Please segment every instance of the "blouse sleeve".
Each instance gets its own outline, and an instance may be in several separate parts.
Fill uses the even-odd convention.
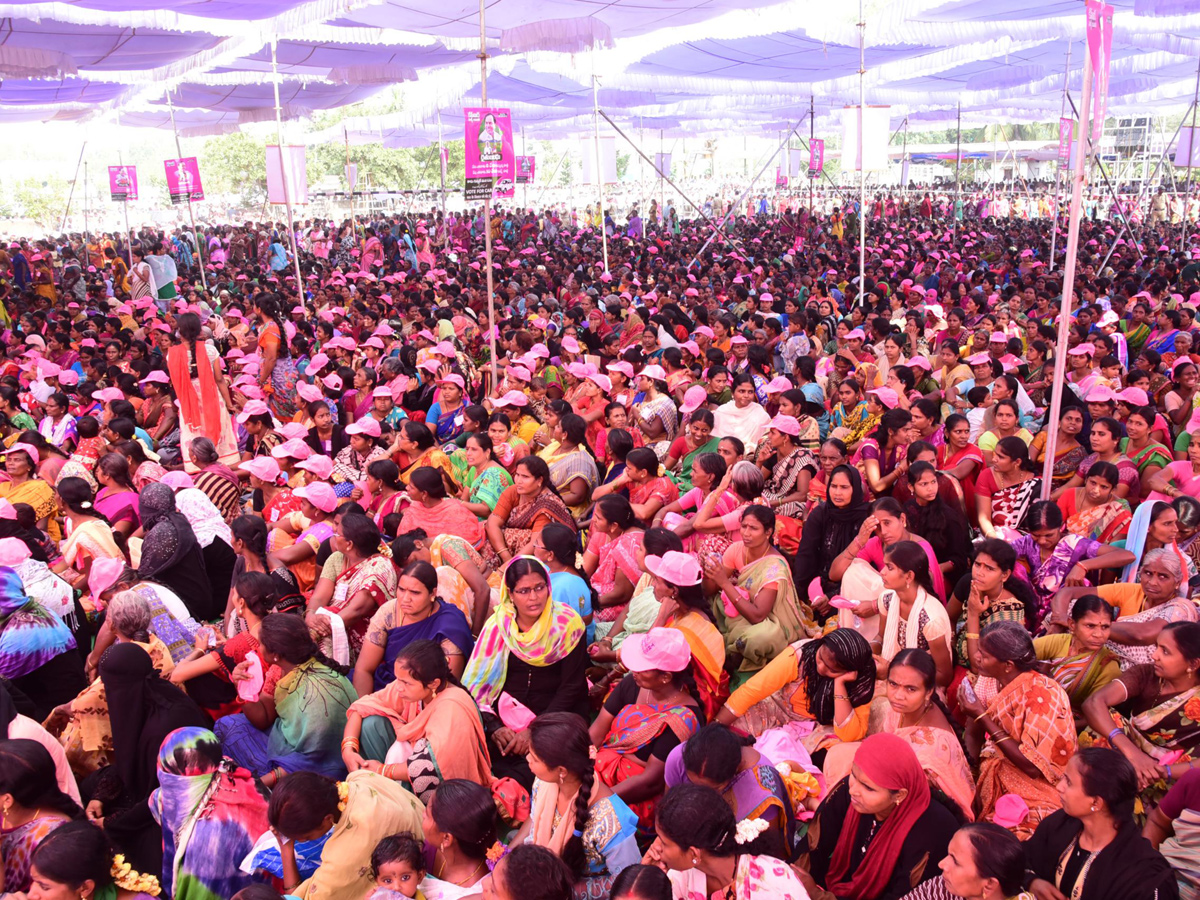
[[[853,708],[853,714],[845,724],[839,725],[835,720],[833,728],[835,736],[843,742],[854,742],[861,741],[867,737],[870,712],[870,703]]]
[[[378,608],[370,619],[364,641],[379,647],[386,647],[388,632],[396,626],[395,617],[397,605],[395,601],[389,601]]]
[[[799,677],[799,660],[796,651],[789,647],[733,693],[725,704],[729,710],[739,717],[760,701],[770,696]]]

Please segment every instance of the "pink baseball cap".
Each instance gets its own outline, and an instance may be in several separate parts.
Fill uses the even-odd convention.
[[[392,390],[386,386],[378,386],[372,392],[372,397],[382,397],[390,399],[393,399]]]
[[[711,327],[703,325],[699,325],[695,330],[695,334],[705,336],[711,340],[715,337],[715,333]]]
[[[1119,399],[1135,407],[1142,407],[1149,404],[1149,397],[1147,393],[1144,389],[1136,387],[1128,387],[1117,394]]]
[[[331,458],[322,454],[310,456],[310,457],[298,463],[296,468],[310,472],[320,480],[328,479],[332,473],[334,464]]]
[[[855,339],[866,340],[866,335],[862,328],[855,328],[847,333],[846,338],[848,340]]]
[[[794,384],[785,376],[776,376],[769,381],[765,387],[766,394],[779,393],[792,389]]]
[[[0,539],[0,566],[13,567],[18,566],[32,555],[28,546],[23,540],[13,537]]]
[[[684,633],[676,628],[657,627],[644,634],[636,634],[628,637],[622,645],[620,653],[621,662],[629,672],[643,672],[655,670],[670,672],[682,672],[691,665],[691,651]],[[700,568],[691,557],[675,551],[668,551],[668,555],[672,554],[684,557]],[[651,557],[647,557],[648,568]],[[675,583],[680,583],[669,579],[663,579]]]
[[[867,391],[868,394],[875,395],[880,402],[889,409],[895,408],[899,400],[897,392],[889,388],[882,387]]]
[[[27,443],[17,442],[8,449],[8,453],[19,452],[23,452],[27,454],[35,467],[40,463],[40,456],[39,452],[34,446]]]
[[[703,385],[693,385],[685,392],[680,410],[683,414],[688,414],[694,411],[707,402],[708,396],[707,391]]]
[[[16,520],[17,514],[15,508],[11,502],[4,498],[0,498],[0,519],[7,520]]]
[[[597,373],[589,373],[586,378],[594,383],[606,393],[612,391],[612,383],[610,378],[605,375]]]
[[[309,502],[318,509],[326,513],[334,512],[339,501],[333,487],[321,481],[319,481],[296,489],[292,494]]]
[[[565,351],[572,353],[580,353],[580,346],[578,340],[572,336],[567,335],[562,341],[562,346]]]
[[[263,482],[273,482],[277,481],[281,473],[280,467],[273,457],[261,456],[242,463],[237,467],[242,471],[246,471]]]
[[[88,589],[92,598],[96,599],[116,584],[126,566],[123,558],[100,557],[93,561],[88,578]]]
[[[329,363],[329,358],[324,352],[318,352],[311,357],[306,371],[312,371],[314,374]]]
[[[79,373],[71,369],[62,369],[58,377],[59,385],[68,386],[74,386],[79,384],[80,380]]]
[[[461,390],[466,391],[465,381],[460,374],[452,373],[442,378],[437,379],[437,383],[442,384],[454,384]]]
[[[660,366],[655,364],[651,364],[644,367],[639,376],[648,378],[652,380],[666,380],[666,371]]]
[[[798,421],[795,417],[781,414],[777,414],[770,422],[768,427],[789,435],[795,437],[800,435],[800,426]]]
[[[993,818],[994,823],[1004,828],[1012,829],[1020,825],[1028,817],[1030,809],[1026,801],[1019,795],[1012,793],[1008,793],[997,798],[994,809]]]
[[[910,358],[903,364],[911,368],[922,368],[927,371],[931,371],[931,364],[927,358],[918,355]]]
[[[109,387],[93,393],[93,398],[105,403],[117,400],[124,399],[125,395],[119,388]]]
[[[265,402],[260,400],[251,400],[244,405],[242,413],[237,416],[238,423],[244,424],[253,416],[269,414],[270,412],[269,408]]]
[[[367,416],[344,429],[347,435],[360,434],[373,438],[377,438],[381,436],[381,428],[379,422],[371,416]]]
[[[1101,403],[1110,402],[1114,403],[1120,399],[1120,395],[1111,390],[1109,386],[1102,384],[1097,384],[1089,391],[1085,397],[1086,403]]]
[[[493,407],[499,407],[516,406],[523,407],[528,405],[528,399],[525,394],[520,391],[513,390],[507,392],[500,398],[493,400]]]
[[[153,383],[158,384],[170,384],[170,379],[166,372],[159,370],[153,370],[145,378],[141,380],[141,384]]]
[[[179,470],[167,472],[161,479],[161,483],[166,485],[174,490],[190,488],[194,488],[194,483],[190,475],[185,472]]]
[[[969,366],[974,366],[987,364],[991,362],[991,357],[989,354],[981,352],[973,355],[967,358],[966,361]]]
[[[329,389],[335,391],[341,390],[343,386],[342,378],[336,373],[332,373],[322,378],[322,383]]]
[[[285,441],[297,439],[303,440],[307,437],[309,429],[297,422],[288,422],[277,430],[283,437]]]
[[[296,386],[297,393],[301,398],[307,402],[319,401],[322,397],[322,392],[320,388],[315,385],[304,382],[299,382]]]
[[[750,342],[742,335],[738,334],[733,336],[730,340],[730,345],[740,345],[747,344]]]
[[[299,439],[289,439],[272,448],[271,452],[271,456],[277,459],[289,457],[299,460],[305,459],[312,454],[312,450],[307,443]]]
[[[622,360],[606,366],[606,370],[610,372],[617,372],[622,374],[631,379],[635,377],[635,372],[631,363]]]

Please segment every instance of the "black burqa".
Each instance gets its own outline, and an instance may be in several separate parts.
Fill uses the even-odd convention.
[[[852,489],[851,503],[843,507],[836,506],[827,499],[816,506],[805,522],[798,548],[792,562],[792,569],[796,590],[802,598],[807,597],[808,587],[814,577],[821,577],[823,593],[830,597],[837,591],[837,584],[828,578],[833,560],[846,549],[858,533],[864,520],[870,515],[870,505],[865,501],[861,478],[856,468],[842,464],[831,471],[826,482],[827,487],[836,476],[843,475],[849,479]]]
[[[139,509],[144,535],[138,570],[139,579],[152,581],[163,585],[179,596],[197,621],[210,621],[223,615],[226,598],[215,600],[202,549],[187,518],[177,511],[173,489],[161,483],[150,483],[139,494]]]

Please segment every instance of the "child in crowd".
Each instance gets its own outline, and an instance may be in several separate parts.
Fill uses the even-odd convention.
[[[403,898],[424,900],[424,896],[418,887],[426,872],[422,842],[410,833],[405,832],[388,836],[378,842],[371,856],[371,868],[376,886],[367,900],[399,900]]]

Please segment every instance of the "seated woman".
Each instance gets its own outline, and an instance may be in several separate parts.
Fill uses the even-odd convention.
[[[969,755],[980,759],[980,776],[978,784],[979,820],[990,820],[996,813],[998,799],[1006,794],[1017,793],[1029,807],[1025,817],[1011,829],[1020,839],[1028,836],[1044,818],[1062,805],[1056,787],[1077,744],[1072,711],[1065,690],[1053,679],[1040,673],[1031,637],[1021,624],[1001,620],[983,629],[972,666],[978,675],[995,680],[995,684],[975,682],[978,690],[967,690],[971,682],[964,682],[958,693],[959,708],[970,720],[964,738]]]
[[[679,492],[674,482],[660,473],[660,462],[651,449],[642,447],[629,451],[626,455],[626,466],[623,474],[593,491],[592,496],[597,500],[615,492],[627,493],[635,515],[641,521],[652,521],[659,511],[679,499]]]
[[[1063,806],[1045,819],[1025,845],[1028,887],[1038,898],[1058,895],[1086,900],[1160,900],[1180,896],[1176,877],[1182,873],[1173,869],[1170,855],[1165,859],[1139,831],[1133,816],[1139,780],[1133,766],[1113,750],[1102,748],[1081,749],[1067,764],[1059,790]]]
[[[817,454],[818,471],[810,478],[808,493],[802,518],[807,518],[818,504],[826,500],[828,480],[834,469],[849,463],[850,455],[845,444],[836,438],[831,438],[822,442]]]
[[[1079,726],[1083,703],[1093,694],[1113,681],[1121,672],[1118,657],[1105,646],[1115,620],[1116,612],[1112,606],[1095,594],[1087,594],[1074,602],[1068,615],[1068,632],[1060,634],[1049,634],[1034,639],[1034,646],[1038,659],[1048,664],[1047,674],[1054,678],[1067,692]]]
[[[658,840],[651,850],[649,858],[667,869],[677,897],[699,897],[722,896],[730,900],[749,900],[768,897],[783,900],[801,900],[809,895],[797,874],[783,859],[786,853],[777,832],[769,830],[750,838],[740,832],[735,814],[714,789],[702,785],[680,784],[670,789],[659,806],[655,822]]]
[[[1164,793],[1168,784],[1190,769],[1200,746],[1200,725],[1188,712],[1198,712],[1200,691],[1200,625],[1194,622],[1176,622],[1166,625],[1158,635],[1152,664],[1129,667],[1113,681],[1093,694],[1083,703],[1083,714],[1091,730],[1083,734],[1086,743],[1107,744],[1120,752],[1134,766],[1142,809],[1149,809]]]
[[[755,748],[755,738],[741,736],[723,724],[712,723],[701,729],[681,747],[674,750],[668,758],[666,778],[669,787],[684,783],[699,784],[716,790],[732,810],[737,821],[762,820],[775,836],[775,843],[782,848],[787,859],[793,859],[796,851],[796,814],[787,784],[773,763]]]
[[[862,468],[866,485],[875,496],[890,495],[893,485],[904,476],[906,469],[906,450],[911,437],[912,416],[907,409],[891,408],[883,414],[876,428],[869,437],[863,439],[854,458],[854,463]],[[877,397],[877,391],[868,391],[871,397]]]
[[[617,875],[628,866],[640,864],[642,854],[636,842],[638,815],[601,780],[597,785],[591,752],[592,746],[585,720],[572,713],[560,712],[537,716],[529,726],[531,737],[529,764],[535,776],[531,814],[510,842],[512,847],[528,842],[555,852],[571,869],[579,891],[586,897],[607,896]]]
[[[947,709],[937,694],[936,668],[933,658],[927,651],[919,649],[903,649],[892,660],[885,680],[887,704],[870,723],[870,733],[884,732],[897,735],[909,743],[925,771],[932,789],[939,791],[955,805],[962,818],[972,820],[975,791],[975,780]],[[849,773],[859,742],[843,742],[831,746],[826,754],[823,771],[827,784],[835,784]]]
[[[1156,474],[1168,466],[1173,460],[1171,449],[1156,440],[1156,420],[1158,416],[1156,408],[1151,406],[1135,407],[1123,421],[1126,437],[1120,441],[1120,450],[1136,466],[1142,482],[1142,496],[1152,489],[1148,486]]]
[[[491,552],[489,560],[493,565],[506,562],[519,555],[530,555],[535,537],[549,522],[556,522],[578,531],[574,517],[552,486],[549,466],[538,456],[526,456],[518,461],[515,468],[513,485],[503,492],[485,526],[487,540]]]
[[[754,383],[751,375],[743,373],[734,378],[731,385],[732,399],[715,409],[713,432],[721,437],[731,436],[739,438],[748,450],[753,450],[767,431],[771,417],[757,401]]]
[[[863,523],[870,514],[870,508],[864,499],[862,484],[858,471],[851,466],[843,465],[834,469],[828,476],[827,499],[818,504],[806,519],[799,546],[792,562],[793,579],[799,590],[814,594],[810,587],[814,579],[820,579],[820,594],[814,601],[815,612],[821,616],[828,616],[831,609],[828,598],[837,593],[838,582],[830,577],[831,567],[859,533]]]
[[[561,859],[548,849],[537,845],[527,843],[516,846],[502,855],[495,864],[488,883],[490,894],[496,900],[567,900],[575,895],[574,879],[571,871]]]
[[[272,792],[267,814],[271,832],[283,839],[270,848],[256,850],[252,865],[279,879],[287,893],[302,900],[360,900],[373,890],[370,861],[372,851],[383,837],[403,832],[422,838],[422,807],[415,797],[400,785],[368,770],[353,771],[345,780],[345,800],[334,780],[306,770],[283,776]]]
[[[876,668],[870,645],[858,632],[847,628],[838,628],[818,638],[785,648],[775,659],[732,694],[716,717],[717,721],[758,736],[772,728],[787,726],[791,722],[814,723],[811,731],[801,741],[812,756],[838,741],[860,741],[866,736],[871,702],[875,691]]]
[[[262,656],[259,635],[263,619],[274,611],[277,598],[275,582],[268,574],[260,572],[246,572],[238,577],[234,587],[234,612],[245,624],[247,628],[214,648],[210,646],[211,632],[206,628],[198,631],[196,646],[189,655],[163,674],[173,683],[180,686],[215,720],[225,715],[241,711],[242,705],[232,678],[233,671],[253,652]],[[276,680],[280,672],[271,673]]]
[[[1127,550],[1114,548],[1093,539],[1065,532],[1063,516],[1058,506],[1050,501],[1036,501],[1029,506],[1022,533],[1005,532],[1039,600],[1039,609],[1035,626],[1049,613],[1053,597],[1062,586],[1086,586],[1089,581],[1099,582],[1099,570],[1121,568],[1134,561],[1134,555]]]
[[[1107,543],[1125,539],[1132,518],[1128,501],[1118,496],[1115,492],[1120,485],[1118,467],[1112,463],[1096,461],[1091,466],[1082,487],[1066,490],[1059,494],[1056,502],[1063,514],[1065,530],[1071,534]]]
[[[593,603],[596,593],[586,580],[586,574],[576,566],[578,551],[578,540],[575,534],[564,526],[553,524],[547,526],[535,540],[534,555],[548,566],[551,572],[551,592],[561,602],[572,607],[580,616],[586,627],[585,639],[590,647],[594,635],[593,614]]]
[[[1194,602],[1180,594],[1186,589],[1178,559],[1170,549],[1160,548],[1144,555],[1136,583],[1104,585],[1097,588],[1065,588],[1054,597],[1052,629],[1061,629],[1067,623],[1071,601],[1086,594],[1095,594],[1119,610],[1117,621],[1113,623],[1107,647],[1119,657],[1123,668],[1152,663],[1154,655],[1154,643],[1165,626],[1172,622],[1197,622],[1200,618],[1200,611]]]
[[[29,891],[31,886],[30,860],[35,848],[55,830],[69,821],[84,817],[79,802],[60,790],[54,760],[49,751],[37,741],[25,739],[4,739],[0,734],[0,794],[8,798],[4,807],[4,825],[0,840],[0,885],[6,894],[19,894]]]
[[[427,803],[433,792],[447,779],[464,778],[489,787],[492,781],[485,737],[478,709],[469,693],[457,685],[440,642],[423,639],[410,642],[395,656],[392,680],[380,691],[364,693],[349,707],[341,750],[347,769],[352,772],[365,768],[410,786],[419,799]]]
[[[525,727],[530,711],[534,716],[553,711],[588,713],[584,624],[573,609],[552,599],[549,569],[537,558],[521,557],[510,562],[504,570],[500,600],[477,639],[462,680],[482,710],[493,774],[499,778],[512,777],[529,790],[534,779],[525,759],[530,737]]]
[[[460,609],[438,597],[438,574],[430,562],[414,561],[408,563],[399,575],[396,598],[385,602],[372,616],[354,669],[353,680],[359,697],[384,689],[393,679],[394,664],[398,653],[414,640],[431,640],[441,645],[454,678],[461,675],[474,643],[468,622]]]
[[[95,508],[92,489],[83,478],[68,477],[60,480],[56,487],[57,502],[63,514],[66,536],[60,546],[61,558],[51,568],[76,588],[82,588],[86,583],[93,561],[100,558],[125,560],[125,554],[117,545],[112,524]]]
[[[146,486],[139,494],[139,508],[144,534],[138,569],[139,578],[160,583],[182,598],[193,616],[201,621],[219,618],[227,605],[228,593],[214,592],[205,564],[203,551],[188,519],[177,510],[174,491],[166,484],[157,483]]]
[[[447,495],[442,472],[432,467],[420,467],[409,472],[407,491],[410,502],[403,512],[398,534],[417,528],[424,530],[427,534],[450,533],[463,537],[474,547],[480,546],[484,538],[484,530],[478,518],[462,500]]]
[[[800,445],[800,423],[793,415],[777,415],[771,421],[766,440],[756,461],[766,477],[762,497],[780,515],[798,519],[801,515],[807,498],[810,479],[817,472],[817,463],[809,451]]]
[[[601,639],[607,636],[616,621],[626,610],[640,576],[638,555],[642,547],[644,533],[629,501],[621,494],[612,494],[601,499],[593,509],[589,540],[583,555],[583,569],[597,593],[597,607],[593,610],[596,636]]]
[[[1195,900],[1200,894],[1194,851],[1198,811],[1200,804],[1196,797],[1197,782],[1200,776],[1189,771],[1184,773],[1166,794],[1160,804],[1150,812],[1142,833],[1173,869],[1178,882],[1179,896],[1183,900]]]
[[[468,435],[464,452],[467,469],[461,479],[463,486],[458,498],[471,513],[481,520],[485,520],[492,512],[503,491],[513,485],[513,479],[496,454],[492,438],[486,433],[479,432]]]
[[[596,756],[596,772],[602,783],[608,786],[634,810],[642,827],[648,829],[652,826],[654,809],[663,792],[666,759],[672,749],[689,738],[699,728],[702,709],[689,684],[691,652],[682,633],[674,629],[657,628],[644,635],[634,635],[623,643],[620,655],[623,666],[630,672],[608,696],[600,713],[590,728],[592,743],[599,749]]]
[[[872,641],[879,677],[885,679],[890,661],[903,649],[919,648],[928,652],[935,661],[938,686],[944,688],[951,683],[953,675],[952,637],[953,627],[942,605],[932,593],[928,561],[923,549],[911,541],[901,541],[886,548],[882,579],[884,588],[877,601],[880,616],[879,637]]]
[[[513,432],[513,423],[506,412],[498,409],[486,422],[486,432],[492,441],[494,454],[501,464],[511,475],[517,461],[530,454],[529,445]]]
[[[1121,573],[1119,580],[1126,583],[1135,581],[1138,576],[1138,567],[1143,556],[1152,550],[1166,548],[1176,556],[1185,575],[1185,580],[1189,580],[1197,574],[1196,565],[1189,554],[1183,551],[1177,543],[1179,535],[1178,514],[1173,505],[1167,502],[1147,500],[1139,506],[1130,523],[1125,545],[1134,558]]]
[[[147,652],[131,642],[112,647],[99,666],[108,706],[112,738],[112,762],[80,784],[89,819],[101,826],[134,867],[146,872],[161,872],[162,831],[151,815],[147,800],[157,785],[157,761],[162,742],[175,728],[209,725],[208,716],[178,688],[161,678]]]
[[[178,899],[231,896],[254,883],[252,876],[240,870],[241,861],[251,852],[258,836],[269,830],[266,793],[248,771],[222,756],[221,744],[212,730],[193,727],[176,729],[167,736],[158,755],[158,788],[150,798],[151,811],[163,829],[163,863],[160,881],[164,894]]]
[[[438,580],[437,595],[459,609],[471,625],[472,634],[477,633],[490,611],[492,584],[499,585],[499,576],[463,538],[452,534],[440,534],[431,540],[422,529],[415,529],[398,536],[391,544],[392,563],[400,569],[415,561],[426,561],[435,567]]]
[[[562,416],[552,432],[553,441],[538,454],[549,465],[550,483],[575,517],[581,517],[589,506],[592,491],[599,482],[598,468],[586,442],[587,424],[581,416],[568,412]]]
[[[936,860],[941,860],[959,823],[953,812],[931,795],[928,778],[911,745],[895,734],[879,733],[867,737],[854,755],[850,776],[829,787],[808,828],[807,870],[810,878],[802,879],[810,890],[821,884],[835,896],[868,900],[897,900],[921,883],[937,876]]]
[[[317,558],[321,545],[336,533],[332,519],[338,502],[334,489],[321,481],[294,489],[294,496],[300,499],[301,505],[299,510],[281,518],[269,535],[267,565],[272,569],[285,566],[292,574],[296,582],[298,592],[308,594],[313,590],[319,573]]]
[[[33,884],[30,897],[73,896],[119,900],[150,900],[162,894],[155,874],[158,870],[128,865],[133,862],[126,853],[124,861],[115,854],[113,845],[103,830],[85,821],[71,821],[59,827],[42,841],[34,852],[29,866]]]
[[[95,477],[101,486],[95,497],[95,510],[110,522],[114,533],[127,537],[140,528],[141,524],[137,509],[138,494],[129,471],[128,461],[121,453],[109,452],[100,457],[95,469]]]
[[[245,702],[241,713],[222,717],[214,726],[226,755],[261,779],[265,785],[272,788],[285,773],[297,771],[314,771],[339,776],[345,772],[338,745],[345,727],[347,709],[356,698],[352,684],[328,664],[313,641],[302,618],[274,612],[263,619],[259,636],[263,680],[257,700]],[[232,673],[233,681],[258,684],[249,659],[237,665]],[[278,678],[269,678],[271,666],[278,666]],[[314,708],[320,708],[322,715],[311,715]]]
[[[1021,891],[1026,878],[1024,845],[1010,832],[992,822],[964,824],[952,837],[947,848],[947,856],[938,864],[943,874],[922,884],[904,896],[901,900],[953,900],[964,897],[999,898],[1033,896]]]
[[[332,480],[339,497],[352,497],[354,490],[362,490],[368,466],[375,461],[388,458],[389,450],[380,443],[382,432],[380,425],[373,417],[368,416],[346,427],[345,432],[348,443],[334,457]],[[415,433],[425,435],[428,441],[427,447],[432,447],[432,436],[422,423],[411,423],[407,421],[402,426],[400,435],[404,435],[410,425],[415,426]],[[397,447],[403,443],[402,437],[398,436]],[[407,479],[401,475],[402,482],[407,483]]]
[[[740,520],[745,508],[760,498],[765,482],[760,468],[747,460],[726,460],[727,467],[723,476],[705,497],[691,521],[692,531],[700,538],[696,543],[696,550],[701,558],[716,563],[733,543],[740,539]],[[728,439],[722,439],[721,446],[728,447]]]
[[[421,825],[425,842],[433,849],[430,868],[419,887],[428,900],[462,900],[480,895],[479,884],[488,873],[488,853],[496,844],[497,807],[491,792],[479,784],[463,779],[449,779],[441,782],[427,804]]]
[[[990,466],[982,471],[975,483],[975,496],[979,527],[985,537],[1002,536],[998,529],[1005,528],[1016,530],[1022,528],[1027,510],[1037,495],[1041,484],[1035,465],[1029,458],[1027,443],[1019,437],[1005,437],[996,444]]]
[[[926,460],[910,464],[908,475],[913,496],[903,507],[909,531],[927,541],[933,552],[937,567],[947,588],[953,587],[963,575],[968,574],[971,543],[969,526],[959,504],[948,503],[940,494],[941,479],[934,465]]]
[[[45,531],[51,539],[56,541],[63,537],[56,516],[56,509],[53,486],[38,477],[37,468],[41,456],[35,447],[20,440],[9,447],[5,459],[5,470],[9,480],[0,483],[0,499],[5,499],[14,505],[23,503],[32,507],[35,513],[38,529]]]
[[[789,644],[802,638],[815,636],[820,632],[814,621],[811,608],[798,597],[789,565],[782,553],[774,547],[775,515],[767,506],[752,505],[743,510],[740,531],[742,539],[729,547],[719,566],[705,560],[705,572],[721,590],[722,606],[714,609],[717,627],[725,637],[727,659],[741,658],[732,681],[741,682],[773,660]]]
[[[885,566],[885,551],[901,541],[913,542],[919,545],[926,554],[932,589],[930,593],[941,602],[945,603],[946,589],[943,574],[933,548],[926,540],[910,531],[907,517],[898,501],[890,497],[882,497],[872,504],[872,514],[864,520],[856,537],[833,561],[829,570],[830,581],[841,582],[841,593],[852,600],[869,600],[878,596],[881,586],[879,574]]]
[[[686,430],[677,437],[670,447],[665,464],[665,469],[678,488],[681,495],[691,490],[694,485],[692,475],[696,461],[702,454],[715,453],[720,439],[712,435],[714,420],[713,413],[706,408],[700,408],[693,411],[688,417]]]
[[[692,516],[685,515],[688,511],[700,509],[709,495],[723,481],[727,468],[724,460],[716,451],[696,455],[692,463],[689,478],[692,487],[676,500],[659,508],[652,521],[655,526],[661,525],[669,528],[683,540],[685,549],[695,553],[699,543],[699,535],[693,527]],[[739,504],[738,496],[731,491],[725,491],[718,499],[714,512],[717,519],[736,509]]]
[[[337,526],[335,545],[338,552],[325,561],[321,581],[333,581],[327,606],[316,605],[320,584],[309,604],[307,624],[314,637],[332,651],[331,656],[344,665],[354,664],[362,646],[371,618],[379,607],[396,594],[397,574],[392,561],[381,554],[381,540],[379,530],[369,517],[355,513],[345,513]]]

